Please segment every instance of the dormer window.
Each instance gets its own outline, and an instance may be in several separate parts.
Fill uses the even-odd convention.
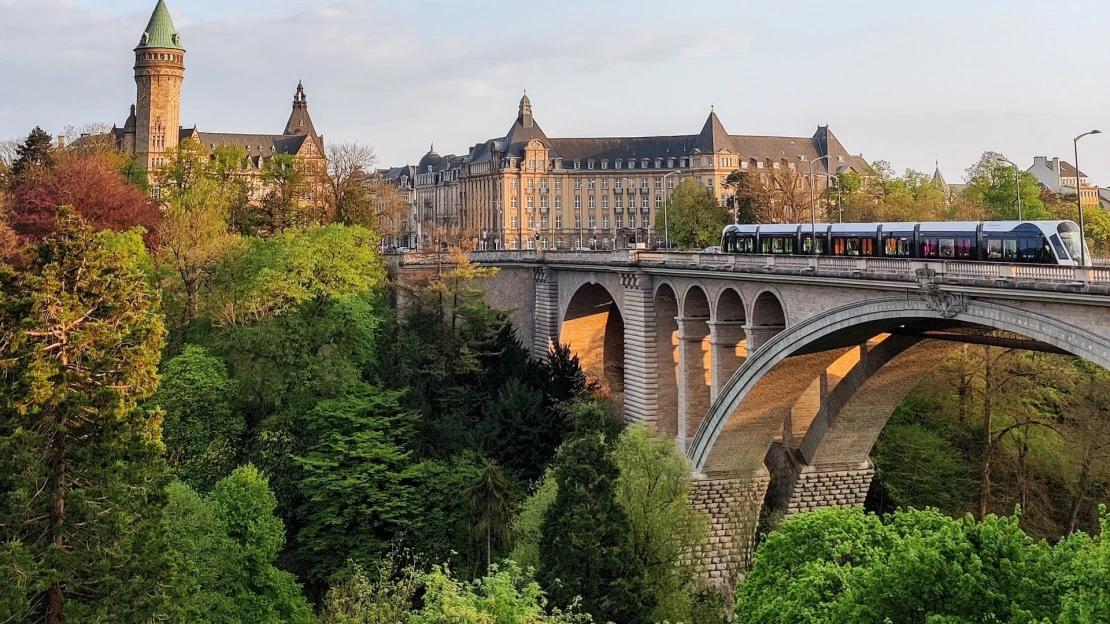
[[[628,168],[633,170],[636,166],[636,162],[633,158],[628,161]]]
[[[580,169],[580,161],[576,160],[575,160],[573,164],[573,169],[577,170]]]
[[[656,158],[654,162],[654,167],[657,169],[661,168],[662,164],[662,159]]]
[[[674,168],[674,162],[675,162],[674,158],[668,158],[667,161],[667,168]]]
[[[604,158],[601,162],[601,169],[603,169],[603,170],[608,168],[608,160]]]
[[[617,169],[621,169],[622,165],[622,160],[620,159],[616,159],[615,162],[615,168]]]
[[[649,164],[649,163],[648,159],[642,159],[641,164],[641,168],[645,168],[644,169],[648,168]]]
[[[594,169],[594,160],[591,159],[587,161],[587,168],[591,170]]]

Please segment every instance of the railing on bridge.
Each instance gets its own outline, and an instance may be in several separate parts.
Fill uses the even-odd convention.
[[[475,252],[470,255],[473,261],[490,264],[543,261],[556,264],[634,264],[664,268],[687,268],[743,272],[783,272],[833,276],[872,276],[880,278],[916,279],[924,274],[943,277],[981,279],[1002,281],[1027,280],[1049,282],[1110,284],[1110,266],[1098,266],[1083,268],[1061,266],[952,261],[929,261],[912,259],[785,256],[628,250],[586,251],[501,250]]]

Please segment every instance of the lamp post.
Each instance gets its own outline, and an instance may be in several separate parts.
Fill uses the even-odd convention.
[[[670,251],[669,236],[668,205],[669,201],[668,194],[668,188],[666,182],[668,177],[682,173],[678,169],[665,174],[662,179],[663,191],[664,222],[665,236],[665,245],[668,252]]]
[[[1080,173],[1078,157],[1078,141],[1086,136],[1096,134],[1101,134],[1101,130],[1096,129],[1077,136],[1073,141],[1075,161],[1076,179],[1076,190],[1079,215],[1081,261],[1080,266],[1086,266],[1086,251],[1085,232],[1084,213],[1081,192]]]
[[[1020,175],[1018,165],[1011,161],[1005,158],[1001,158],[1000,160],[1012,166],[1014,170],[1015,187],[1017,207],[1017,217],[1020,222],[1023,218],[1022,213],[1021,200]]]
[[[813,175],[812,166],[813,162],[830,159],[831,153],[813,160],[806,160],[809,172],[809,190],[811,209],[811,253],[817,255],[816,218],[815,203],[813,189]]]

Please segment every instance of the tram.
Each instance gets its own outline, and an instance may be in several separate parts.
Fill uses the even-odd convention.
[[[1074,266],[1079,266],[1082,258],[1090,265],[1091,257],[1089,250],[1083,249],[1079,228],[1073,221],[990,221],[986,222],[920,222],[815,224],[728,225],[723,231],[721,249],[722,253],[751,254],[920,259],[944,261],[969,261]]]

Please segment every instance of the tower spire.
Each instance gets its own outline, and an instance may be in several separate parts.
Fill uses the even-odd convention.
[[[520,102],[518,113],[518,120],[524,127],[529,128],[533,126],[533,120],[531,104],[525,90],[525,92]]]
[[[173,49],[184,51],[179,33],[174,25],[168,8],[164,0],[159,0],[155,7],[147,26],[142,35],[136,50],[148,48]]]
[[[303,135],[316,136],[313,124],[308,111],[307,98],[302,81],[299,81],[296,89],[292,107],[292,111],[283,134],[287,136],[296,135]]]

